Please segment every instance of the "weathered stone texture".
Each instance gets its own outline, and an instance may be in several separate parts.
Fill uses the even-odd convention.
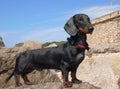
[[[106,15],[92,21],[92,23],[94,27],[94,31],[92,35],[90,35],[92,36],[88,35],[88,41],[90,45],[91,46],[95,46],[93,47],[98,46],[114,43],[120,43],[120,11],[115,11],[117,12],[114,12],[110,14]]]

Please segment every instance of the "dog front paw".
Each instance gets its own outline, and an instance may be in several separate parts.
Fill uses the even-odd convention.
[[[17,87],[22,86],[22,83],[18,83],[14,86]]]
[[[77,79],[72,79],[72,83],[76,83],[77,84],[82,83],[82,81]]]
[[[72,87],[72,83],[70,82],[64,82],[63,84],[65,88],[67,88]]]
[[[23,82],[27,85],[33,85],[33,83],[29,81],[28,81]]]

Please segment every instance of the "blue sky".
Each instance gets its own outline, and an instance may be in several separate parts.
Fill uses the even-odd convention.
[[[29,40],[33,40],[38,41],[43,43],[45,42],[58,41],[67,40],[65,39],[69,36],[68,35],[63,29],[64,25],[69,18],[75,14],[82,13],[88,14],[92,20],[93,19],[117,10],[120,10],[120,0],[0,0],[0,35],[2,36],[5,43],[6,47],[12,47],[17,43],[23,42]]]

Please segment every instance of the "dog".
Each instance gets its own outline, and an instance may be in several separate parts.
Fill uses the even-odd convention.
[[[88,16],[84,14],[80,14],[81,18],[80,26],[78,26],[79,31],[77,35],[76,36],[72,36],[69,38],[68,39],[66,43],[58,46],[57,47],[45,48],[38,49],[25,51],[19,54],[19,55],[16,59],[16,64],[14,70],[10,76],[6,79],[6,82],[8,82],[10,78],[14,75],[16,84],[16,86],[18,86],[23,85],[20,82],[20,75],[23,79],[25,84],[30,85],[32,84],[29,80],[27,76],[27,74],[33,72],[31,71],[36,70],[40,71],[44,69],[56,69],[60,70],[62,74],[62,78],[64,87],[72,87],[72,84],[75,83],[81,83],[82,81],[77,79],[76,74],[77,69],[79,65],[83,60],[85,56],[85,49],[89,49],[88,45],[86,41],[87,40],[86,35],[87,33],[91,32],[91,28],[93,31],[93,28],[91,24]],[[71,72],[71,76],[72,80],[71,80],[72,82],[71,83],[68,79],[69,72]],[[88,24],[89,22],[89,26]]]

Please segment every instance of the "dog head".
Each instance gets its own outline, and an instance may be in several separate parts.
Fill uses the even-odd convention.
[[[77,15],[73,16],[74,20],[74,23],[78,29],[78,32],[88,33],[92,34],[92,33],[94,29],[90,21],[90,19],[88,15],[84,14],[75,14]]]
[[[64,27],[65,31],[71,36],[76,36],[76,34],[82,34],[80,33],[84,34],[83,33],[85,34],[90,33],[91,35],[94,29],[90,21],[90,17],[89,19],[88,15],[84,14],[77,14],[75,15],[69,19],[66,23]]]

